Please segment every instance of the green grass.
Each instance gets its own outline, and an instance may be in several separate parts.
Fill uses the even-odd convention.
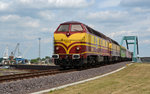
[[[58,90],[52,91],[46,94],[150,94],[150,64],[145,64],[135,63],[137,64],[133,64],[122,70],[118,72],[96,80],[91,81],[77,85],[72,86]]]

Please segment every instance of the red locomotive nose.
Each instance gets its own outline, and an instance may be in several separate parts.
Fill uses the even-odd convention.
[[[69,31],[68,33],[67,31],[66,36],[69,37],[70,35]]]

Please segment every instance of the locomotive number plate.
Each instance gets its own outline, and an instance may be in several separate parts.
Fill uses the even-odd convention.
[[[64,41],[67,43],[71,43],[71,41],[69,40]]]

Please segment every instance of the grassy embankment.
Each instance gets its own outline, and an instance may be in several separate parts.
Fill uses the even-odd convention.
[[[150,94],[150,64],[143,64],[135,63],[137,64],[132,64],[132,65],[118,72],[96,80],[91,81],[81,84],[72,86],[58,90],[52,91],[51,91],[47,94]]]

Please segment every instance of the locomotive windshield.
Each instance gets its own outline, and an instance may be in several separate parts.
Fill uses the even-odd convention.
[[[83,29],[81,25],[79,24],[72,24],[71,26],[71,30],[69,30],[69,25],[61,25],[58,29],[59,32],[65,32],[69,31],[74,32],[79,31],[83,31]]]
[[[71,25],[71,30],[72,32],[77,31],[83,31],[83,29],[81,25]]]
[[[69,31],[69,25],[61,25],[58,30],[58,31],[63,32]]]

